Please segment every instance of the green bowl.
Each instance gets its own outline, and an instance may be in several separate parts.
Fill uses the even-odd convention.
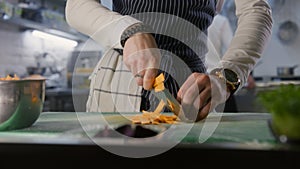
[[[0,81],[0,131],[14,130],[28,127],[32,125],[39,117],[42,111],[45,97],[45,79],[25,79],[23,80],[18,80]]]

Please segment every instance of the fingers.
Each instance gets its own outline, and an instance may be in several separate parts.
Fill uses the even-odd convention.
[[[206,117],[210,111],[212,94],[211,93],[211,85],[209,76],[205,74],[197,73],[195,73],[190,76],[182,86],[179,91],[178,94],[178,99],[181,103],[184,114],[187,119],[193,121],[198,121]]]
[[[184,83],[179,90],[177,94],[177,98],[180,102],[183,97],[183,94],[188,90],[191,85],[195,83],[196,79],[195,81],[196,78],[193,76],[195,76],[193,73],[192,75],[188,77],[188,78]]]
[[[202,96],[201,101],[206,100],[211,96],[210,93],[211,89],[209,76],[199,73],[193,73],[192,75],[188,77],[188,78],[185,82],[181,87],[179,91],[178,90],[177,99],[181,102],[192,103],[199,94],[202,93]]]
[[[203,107],[199,110],[198,115],[196,121],[199,121],[207,117],[209,113],[210,111],[211,113],[211,107],[212,107],[211,103],[211,99],[203,106],[205,107]]]
[[[211,93],[211,88],[207,88],[201,92],[198,97],[199,97],[199,102],[195,102],[199,104],[199,109],[201,109],[205,106],[210,102],[211,102],[211,96],[212,98]]]
[[[136,73],[135,73],[134,77],[138,86],[143,86],[143,82],[145,71],[146,70],[144,70],[140,72],[134,71],[132,72],[138,72]]]
[[[211,94],[210,90],[205,90],[201,92],[194,101],[193,104],[194,111],[187,112],[187,114],[190,114],[188,115],[193,117],[192,118],[191,120],[197,122],[195,121],[199,121],[207,117],[207,116],[212,110],[211,111],[212,104],[212,100],[210,96]]]
[[[136,81],[139,86],[144,86],[142,87],[146,90],[151,90],[153,87],[154,82],[157,75],[158,71],[157,69],[145,69],[135,74],[135,76],[134,76]]]
[[[151,90],[153,87],[154,82],[158,72],[158,69],[147,69],[145,72],[143,79],[143,84],[142,84],[144,89],[147,90]]]
[[[160,51],[157,47],[155,40],[151,34],[137,34],[127,40],[124,49],[124,55],[123,59],[125,64],[133,74],[137,83],[139,86],[143,86],[144,89],[148,90],[152,89],[153,84],[159,68],[161,55],[160,56]]]
[[[214,76],[207,75],[202,73],[193,73],[186,81],[179,90],[178,95],[178,99],[181,103],[184,115],[190,120],[194,121],[198,121],[205,118],[212,110],[222,103],[225,103],[228,97],[229,92],[227,91],[226,84],[218,78]]]
[[[154,81],[158,73],[160,58],[154,55],[157,55],[156,51],[155,53],[148,50],[144,51],[137,52],[137,53],[131,56],[130,57],[131,62],[127,62],[127,64],[131,71],[134,75],[136,81],[139,86],[144,86],[142,87],[146,90],[151,90],[153,86]]]

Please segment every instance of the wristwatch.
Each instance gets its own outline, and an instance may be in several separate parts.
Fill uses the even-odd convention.
[[[137,33],[152,33],[153,31],[150,27],[142,23],[138,23],[136,24],[135,24],[131,26],[124,31],[121,36],[120,43],[122,47],[124,47],[127,40],[132,36]]]
[[[210,74],[217,76],[220,79],[224,80],[226,84],[227,88],[227,89],[230,93],[230,95],[233,95],[240,85],[241,81],[237,74],[233,71],[227,68],[217,68],[213,70],[212,70]]]

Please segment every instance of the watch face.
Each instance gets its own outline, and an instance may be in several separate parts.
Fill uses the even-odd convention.
[[[238,77],[236,73],[229,69],[224,69],[224,73],[227,81],[235,83],[236,82],[238,82]]]

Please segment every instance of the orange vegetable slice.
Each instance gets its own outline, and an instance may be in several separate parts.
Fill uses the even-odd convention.
[[[13,77],[12,77],[9,75],[8,75],[5,77],[0,78],[0,80],[20,80],[20,79],[15,73]]]
[[[149,112],[144,110],[143,109],[142,114],[133,116],[131,119],[132,123],[139,124],[154,124],[156,125],[162,123],[173,124],[177,122],[178,121],[178,117],[175,115],[167,115],[161,114],[161,113],[166,105],[165,104],[163,100],[161,100],[156,108],[153,112]],[[155,92],[158,92],[164,90],[165,88],[163,83],[165,79],[163,74],[162,73],[158,76],[157,76],[154,82],[154,85],[153,85]],[[173,105],[175,104],[168,100],[168,104],[169,104],[172,110],[171,111],[177,110],[177,108]]]
[[[164,84],[165,83],[163,83],[165,79],[163,73],[160,74],[160,75],[156,77],[153,85],[155,92],[157,92],[161,91],[165,89]]]

